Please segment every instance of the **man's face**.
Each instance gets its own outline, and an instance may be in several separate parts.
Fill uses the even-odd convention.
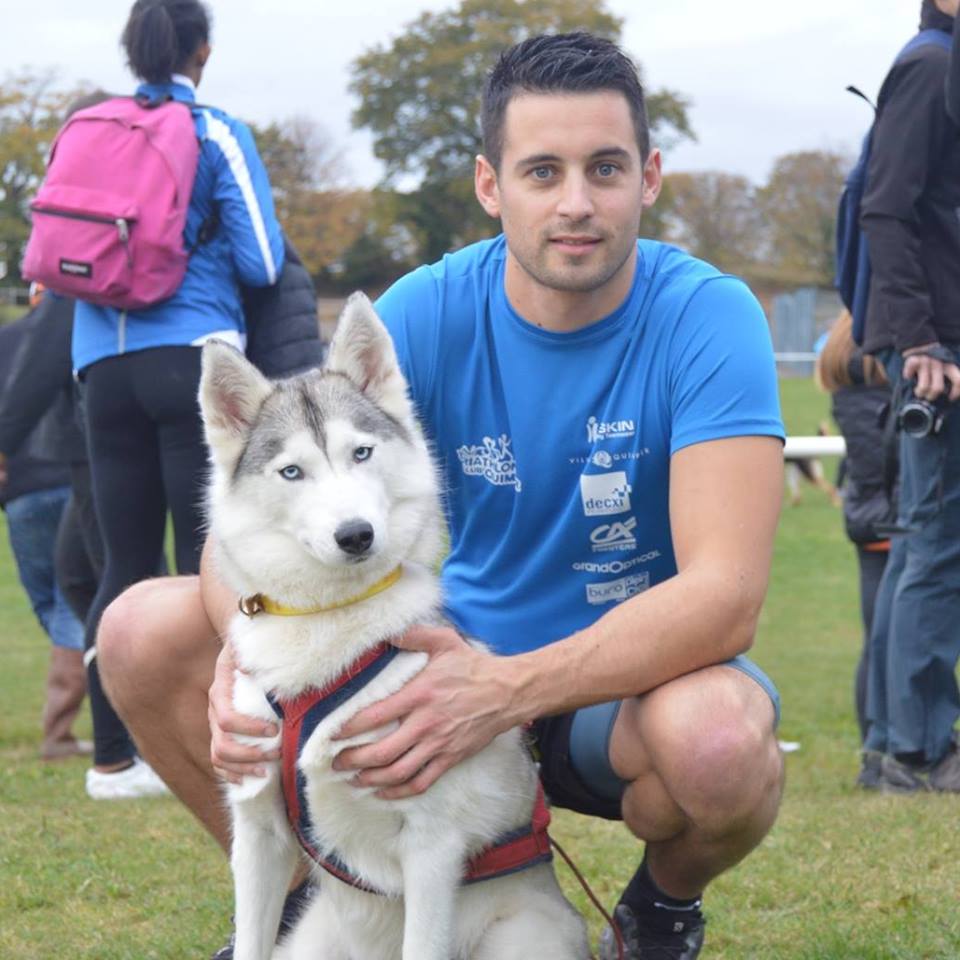
[[[526,282],[559,291],[582,293],[597,291],[629,270],[632,279],[633,255],[642,209],[654,203],[660,184],[659,154],[654,150],[644,170],[627,101],[620,92],[606,91],[580,94],[523,94],[510,100],[505,115],[503,148],[499,173],[482,157],[477,161],[477,195],[488,214],[500,217],[509,250],[526,275]]]

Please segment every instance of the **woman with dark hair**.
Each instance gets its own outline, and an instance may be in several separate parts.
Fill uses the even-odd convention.
[[[171,297],[143,310],[125,311],[78,302],[75,314],[72,361],[83,382],[94,500],[105,546],[105,571],[87,623],[87,646],[92,648],[102,612],[126,587],[153,574],[163,543],[168,508],[171,515],[178,573],[196,573],[202,544],[202,506],[206,456],[196,399],[200,373],[200,346],[213,336],[243,348],[246,335],[240,288],[274,285],[284,263],[284,242],[274,211],[268,178],[248,127],[216,108],[196,104],[195,95],[211,51],[209,12],[199,0],[136,0],[121,38],[131,71],[142,80],[135,96],[152,105],[175,100],[191,112],[200,150],[184,233],[184,247],[191,252],[182,285]],[[127,731],[105,699],[90,698],[103,706],[94,711],[95,765],[87,774],[87,794],[98,799],[138,796],[157,791],[156,777],[138,757]],[[95,658],[88,671],[91,688],[100,687]]]
[[[855,705],[862,743],[866,736],[866,719],[865,715],[869,643],[877,591],[889,556],[890,540],[882,528],[895,520],[895,452],[885,435],[884,412],[890,401],[890,388],[882,366],[872,356],[864,355],[853,340],[851,314],[844,310],[832,327],[815,364],[815,379],[819,387],[831,395],[831,412],[845,439],[846,447],[841,488],[846,533],[857,550],[863,644],[855,675]],[[857,784],[866,788],[878,787],[881,755],[865,750]]]

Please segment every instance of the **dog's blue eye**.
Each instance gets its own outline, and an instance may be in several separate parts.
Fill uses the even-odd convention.
[[[289,465],[279,470],[280,474],[284,479],[292,481],[303,479],[304,474],[301,468],[296,465]]]
[[[367,446],[360,446],[353,451],[353,458],[355,462],[360,463],[368,460],[371,456],[373,451],[373,447]]]

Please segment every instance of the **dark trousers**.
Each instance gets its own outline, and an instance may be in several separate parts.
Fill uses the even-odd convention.
[[[104,572],[87,621],[87,646],[93,646],[103,611],[126,588],[155,574],[163,545],[168,508],[173,522],[177,572],[198,573],[203,537],[202,502],[207,459],[197,401],[200,372],[200,350],[193,347],[161,347],[101,360],[85,370],[85,405],[93,496],[105,551]],[[95,763],[114,764],[135,755],[128,733],[105,697],[99,697],[100,684],[95,659],[88,671],[94,722]]]
[[[60,588],[75,614],[86,623],[102,576],[104,561],[103,546],[98,527],[92,495],[89,466],[86,462],[71,464],[71,494],[64,511],[58,531],[55,556],[57,580]]]
[[[867,730],[866,707],[869,666],[870,638],[873,624],[876,599],[879,587],[888,560],[888,550],[869,550],[865,544],[857,544],[861,617],[863,628],[863,644],[855,675],[855,703],[857,719],[862,743],[866,740]]]

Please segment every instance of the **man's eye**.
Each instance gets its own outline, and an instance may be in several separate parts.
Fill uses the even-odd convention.
[[[303,471],[299,466],[291,464],[286,466],[279,471],[280,475],[285,479],[290,481],[294,481],[303,479],[304,475]]]
[[[531,174],[534,179],[542,181],[548,180],[553,176],[553,172],[552,168],[545,166],[536,167],[531,170]]]
[[[358,463],[360,463],[370,459],[374,448],[370,446],[360,446],[355,449],[353,453],[353,460]]]
[[[601,163],[596,167],[597,172],[600,177],[606,178],[614,176],[617,172],[618,168],[613,163]]]

